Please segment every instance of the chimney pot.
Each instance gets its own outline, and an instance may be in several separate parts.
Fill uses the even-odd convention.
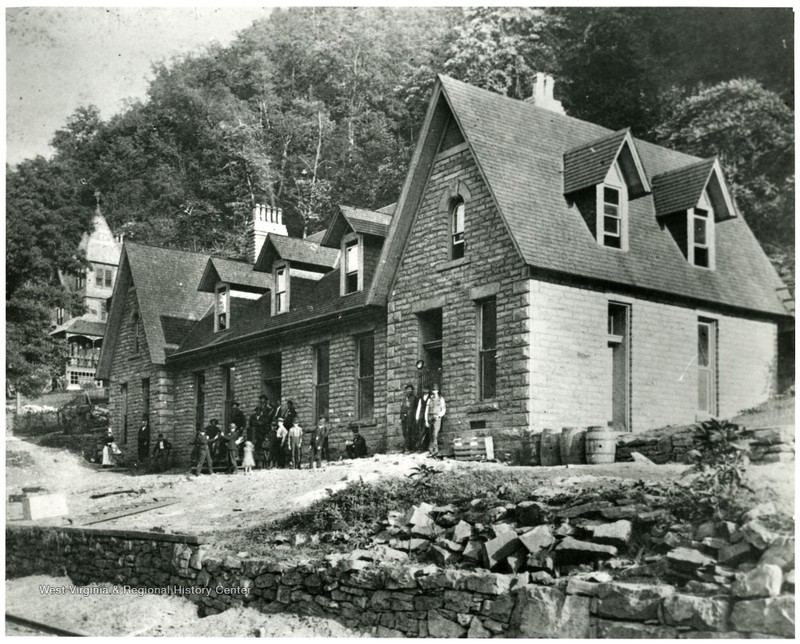
[[[538,71],[534,76],[533,82],[532,95],[527,101],[535,105],[558,113],[565,114],[565,110],[559,100],[554,99],[554,86],[555,82],[552,76]]]

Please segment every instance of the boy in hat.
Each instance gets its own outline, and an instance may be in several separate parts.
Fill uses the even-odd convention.
[[[415,414],[418,404],[418,398],[416,397],[413,384],[408,383],[405,388],[405,396],[401,405],[400,414],[400,420],[402,433],[404,441],[404,451],[408,452],[413,451],[416,435],[415,429],[416,423]]]

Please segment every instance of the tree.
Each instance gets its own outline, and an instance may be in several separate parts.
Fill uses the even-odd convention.
[[[536,72],[554,72],[558,70],[553,39],[555,26],[560,20],[559,15],[542,9],[513,7],[485,7],[464,9],[463,23],[455,29],[456,37],[449,49],[448,57],[444,65],[445,72],[464,81],[514,98],[523,99],[531,95],[533,78]]]
[[[53,376],[63,371],[63,347],[48,335],[52,308],[60,306],[77,313],[82,312],[70,294],[59,284],[58,273],[69,274],[85,268],[85,261],[77,251],[81,236],[91,228],[92,208],[77,205],[86,186],[75,179],[69,171],[57,163],[38,157],[21,163],[13,170],[7,167],[6,287],[7,379],[12,386],[23,394],[38,394]]]
[[[683,98],[678,95],[673,104],[667,107],[664,121],[654,130],[658,141],[667,146],[701,157],[719,156],[737,204],[759,240],[773,250],[793,247],[794,233],[794,141],[793,114],[778,95],[751,79],[726,81],[707,88],[701,88],[693,95]]]

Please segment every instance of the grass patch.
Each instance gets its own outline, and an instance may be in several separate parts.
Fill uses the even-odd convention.
[[[22,451],[16,451],[10,450],[6,452],[6,466],[20,468],[29,467],[35,465],[35,462],[30,453]]]

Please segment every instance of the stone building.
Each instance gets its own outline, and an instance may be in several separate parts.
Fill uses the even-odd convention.
[[[181,445],[210,417],[225,418],[234,399],[248,411],[263,392],[273,399],[292,397],[306,426],[327,412],[341,441],[358,425],[374,450],[395,449],[401,441],[397,417],[406,383],[422,389],[438,382],[449,406],[441,441],[457,435],[491,434],[501,443],[547,427],[603,425],[625,432],[731,414],[764,401],[777,388],[778,326],[792,319],[781,297],[785,289],[731,198],[718,160],[691,157],[565,115],[553,96],[552,79],[539,74],[532,99],[519,102],[443,76],[438,80],[398,203],[374,212],[342,206],[327,229],[304,240],[288,238],[278,210],[257,207],[252,221],[252,264],[192,255],[192,271],[170,271],[187,291],[196,288],[197,308],[170,326],[176,345],[163,355],[163,369],[164,427]],[[135,369],[126,354],[107,342],[98,376],[111,379],[111,394],[121,392],[122,371]],[[131,303],[116,287],[110,325],[129,319]],[[162,320],[173,320],[171,297],[138,292],[138,303],[157,299]],[[166,260],[173,251],[147,250]]]
[[[98,206],[93,219],[93,231],[83,235],[78,248],[84,252],[90,266],[77,275],[58,275],[61,284],[79,297],[86,310],[81,316],[70,317],[67,309],[59,308],[53,312],[52,323],[54,327],[50,332],[52,336],[67,339],[68,354],[64,377],[66,389],[74,389],[95,385],[95,374],[104,337],[107,315],[107,300],[112,294],[121,252],[121,239],[113,234]]]

